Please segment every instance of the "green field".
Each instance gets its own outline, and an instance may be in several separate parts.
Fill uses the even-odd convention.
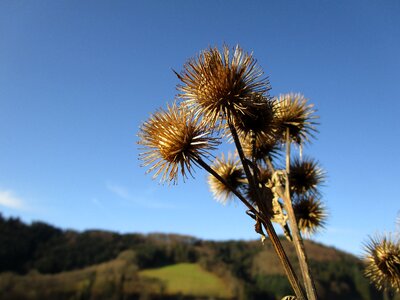
[[[166,286],[166,294],[178,294],[196,296],[209,296],[221,298],[232,298],[231,292],[230,292],[222,280],[215,275],[201,268],[198,264],[190,263],[181,263],[156,269],[148,269],[140,272],[139,275],[146,278],[154,278],[162,281]]]

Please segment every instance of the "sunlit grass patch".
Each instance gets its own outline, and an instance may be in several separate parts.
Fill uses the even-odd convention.
[[[210,296],[222,298],[231,298],[232,296],[230,292],[227,288],[222,279],[221,279],[214,274],[203,269],[198,264],[190,263],[181,263],[160,268],[144,270],[139,273],[141,277],[154,278],[162,281],[165,285],[167,294],[179,294],[197,296]]]

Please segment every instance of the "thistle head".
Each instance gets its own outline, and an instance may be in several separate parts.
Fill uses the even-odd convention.
[[[315,125],[317,124],[314,120],[318,117],[314,115],[315,111],[312,104],[309,104],[302,94],[287,94],[281,95],[275,99],[275,122],[279,132],[282,141],[286,142],[286,132],[289,128],[290,138],[291,141],[300,145],[309,139],[316,130]]]
[[[218,159],[217,157],[215,161],[212,166],[215,172],[220,176],[233,188],[237,191],[244,183],[244,173],[240,163],[236,156],[229,153],[227,157],[223,154]],[[218,201],[224,204],[233,196],[232,190],[212,175],[209,175],[208,181],[210,189],[213,194],[214,198]]]
[[[214,150],[219,143],[219,141],[211,136],[211,130],[207,124],[198,121],[187,107],[178,106],[175,102],[170,106],[168,105],[166,110],[160,109],[149,118],[140,128],[139,135],[139,144],[143,146],[144,152],[140,154],[140,158],[144,161],[143,166],[150,166],[148,172],[155,172],[153,178],[161,174],[161,181],[172,181],[176,183],[179,170],[184,178],[187,177],[187,173],[192,174],[191,168],[193,163],[196,163],[196,158],[208,155],[210,150]]]
[[[318,162],[310,158],[305,158],[301,160],[296,158],[291,162],[290,169],[289,179],[291,191],[299,195],[304,194],[318,194],[317,188],[325,179],[325,173],[321,167],[320,167]]]
[[[239,136],[246,137],[252,135],[256,137],[261,138],[271,139],[274,137],[276,130],[275,131],[274,115],[273,102],[268,98],[261,94],[257,94],[252,97],[246,110],[237,112],[233,118],[233,122]]]
[[[270,210],[272,216],[272,202],[273,194],[270,188],[267,187],[267,185],[272,176],[272,172],[269,170],[265,168],[259,167],[258,170],[256,178],[257,178],[258,186],[258,190],[256,191],[252,190],[249,185],[246,186],[246,190],[247,198],[248,198],[250,202],[257,202],[257,205],[263,205],[268,208],[269,212]],[[257,200],[259,195],[261,198],[261,203]]]
[[[298,225],[300,231],[308,235],[310,235],[314,233],[325,226],[327,214],[324,206],[321,201],[317,199],[313,196],[301,196],[294,200],[293,207]]]
[[[371,238],[370,239],[365,246],[365,258],[367,265],[365,270],[365,274],[375,285],[379,290],[392,289],[397,292],[400,292],[400,242],[398,239],[394,240],[386,236]]]
[[[260,184],[264,186],[267,186],[268,182],[271,180],[272,176],[272,171],[268,169],[263,168],[259,168],[257,175],[257,179]]]
[[[263,72],[254,59],[251,54],[244,53],[238,46],[231,52],[228,47],[224,46],[221,52],[216,48],[211,48],[202,52],[195,58],[190,60],[184,65],[184,69],[180,74],[176,74],[182,83],[177,87],[181,92],[180,96],[185,100],[184,103],[189,106],[195,111],[196,115],[202,115],[210,124],[214,125],[219,122],[221,117],[231,118],[233,111],[243,114],[247,113],[248,107],[252,105],[254,96],[266,94],[270,88],[268,80],[262,78]]]
[[[254,157],[258,161],[262,161],[268,158],[274,158],[278,156],[281,148],[277,143],[276,139],[270,136],[256,136],[253,140],[253,137],[249,136],[241,136],[241,142],[244,153],[246,157],[250,158]]]

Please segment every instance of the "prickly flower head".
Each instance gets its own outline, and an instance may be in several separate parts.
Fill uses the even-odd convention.
[[[379,289],[392,289],[400,293],[400,240],[384,236],[380,237],[371,238],[365,247],[365,258],[367,265],[365,270],[365,274],[375,285]]]
[[[314,115],[315,111],[312,104],[308,104],[303,95],[299,94],[291,94],[293,93],[281,95],[275,99],[275,119],[276,125],[279,129],[282,141],[286,142],[286,132],[289,128],[291,142],[301,144],[308,141],[314,131],[316,131],[315,125],[317,124],[314,120],[318,117]]]
[[[258,138],[273,138],[276,132],[275,128],[274,117],[274,113],[273,102],[265,96],[256,94],[252,97],[252,101],[251,103],[244,112],[237,112],[233,118],[236,129],[239,135],[245,137],[252,135]]]
[[[261,201],[271,210],[272,208],[272,201],[271,203],[273,196],[272,191],[267,186],[267,185],[270,180],[272,176],[272,175],[271,171],[265,168],[260,167],[259,166],[257,174],[258,188],[255,192],[253,189],[252,190],[248,184],[246,187],[246,193],[247,197],[250,202],[257,202],[257,200],[259,196],[261,197]],[[271,211],[271,215],[273,214],[272,211]]]
[[[312,196],[307,197],[305,196],[301,196],[294,201],[293,207],[300,231],[306,234],[306,235],[310,235],[314,233],[319,229],[323,228],[325,224],[327,215],[325,208],[321,201],[317,199]]]
[[[150,166],[148,172],[155,171],[153,178],[161,174],[161,181],[172,181],[176,183],[179,170],[184,178],[187,177],[187,172],[191,175],[191,164],[196,162],[197,158],[208,155],[210,150],[214,150],[219,141],[211,136],[211,130],[207,125],[198,121],[190,111],[186,108],[174,103],[165,110],[160,109],[150,117],[147,121],[142,124],[139,134],[139,144],[143,145],[144,152],[140,154],[140,158],[144,161],[143,166]]]
[[[253,96],[257,94],[262,95],[267,93],[270,88],[268,80],[262,78],[263,72],[254,59],[251,54],[244,53],[237,45],[231,53],[228,47],[224,46],[222,52],[215,48],[211,48],[202,52],[194,59],[189,60],[184,66],[184,70],[178,76],[183,83],[177,87],[182,93],[179,95],[185,100],[185,104],[193,108],[196,114],[200,114],[207,119],[210,124],[216,124],[221,117],[232,118],[233,112],[247,113],[248,107],[252,105],[253,100]]]
[[[280,148],[276,141],[273,137],[263,136],[257,136],[253,138],[249,136],[244,136],[246,137],[241,137],[241,142],[243,149],[244,153],[246,157],[250,158],[254,157],[257,161],[262,161],[267,158],[274,158],[279,156]]]
[[[320,167],[318,162],[315,160],[307,157],[302,160],[296,158],[291,162],[289,178],[291,191],[297,194],[318,194],[318,187],[325,179],[325,174],[324,170]]]
[[[212,167],[230,186],[236,190],[240,188],[244,183],[244,173],[239,161],[236,156],[229,153],[227,158],[223,153],[220,158],[216,158],[216,159]],[[208,179],[209,185],[215,199],[220,202],[225,204],[233,195],[232,191],[226,186],[211,174]]]

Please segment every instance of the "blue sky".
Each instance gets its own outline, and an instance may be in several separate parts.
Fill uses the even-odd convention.
[[[0,3],[0,212],[5,216],[19,216],[23,221],[41,220],[60,227],[81,230],[95,228],[124,232],[171,232],[194,235],[205,239],[254,239],[253,225],[239,202],[224,206],[213,200],[207,186],[205,173],[197,169],[195,179],[173,186],[163,186],[146,175],[138,160],[137,134],[139,126],[154,110],[175,98],[177,80],[171,69],[180,71],[185,61],[207,47],[239,44],[247,51],[252,51],[272,83],[271,95],[289,92],[301,92],[316,105],[320,119],[318,139],[304,149],[304,153],[318,159],[328,173],[328,179],[322,191],[329,214],[327,228],[313,239],[359,255],[368,235],[393,230],[400,207],[398,192],[400,163],[398,155],[400,131],[399,81],[400,77],[400,1],[130,1],[4,1]]]

